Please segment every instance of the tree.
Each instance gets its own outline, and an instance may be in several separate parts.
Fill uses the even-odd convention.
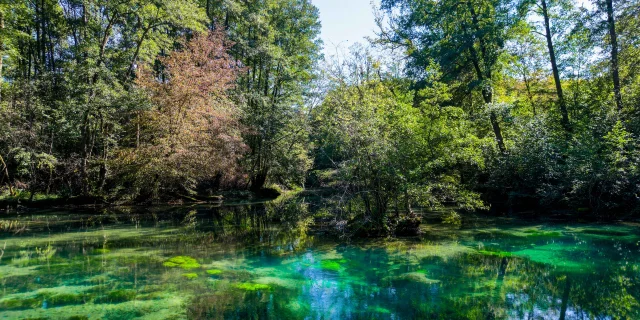
[[[611,58],[611,71],[614,89],[614,98],[619,112],[621,112],[623,108],[619,70],[618,53],[618,45],[616,29],[615,24],[615,18],[613,4],[613,0],[605,0],[606,4],[607,20],[608,31],[610,40],[611,52],[610,50]]]
[[[414,233],[419,222],[414,215],[413,207],[441,208],[446,201],[467,209],[482,207],[477,195],[467,189],[460,170],[467,165],[478,165],[479,155],[465,148],[480,142],[471,134],[462,109],[455,107],[441,107],[449,98],[448,86],[435,80],[441,76],[434,65],[428,70],[430,86],[418,92],[410,90],[408,81],[392,77],[377,58],[373,57],[366,48],[354,46],[349,56],[342,61],[333,63],[326,71],[333,85],[321,105],[313,111],[314,133],[318,146],[316,162],[319,170],[328,171],[333,178],[332,184],[340,189],[339,208],[346,208],[347,218],[351,219],[355,229],[361,234]],[[415,94],[420,96],[420,104],[416,107],[413,103]]]
[[[489,106],[495,102],[494,82],[500,70],[499,60],[504,51],[505,43],[511,38],[510,29],[520,21],[518,15],[507,1],[493,0],[465,1],[383,0],[381,5],[389,17],[389,28],[384,28],[380,19],[382,43],[404,48],[410,59],[410,75],[418,78],[418,82],[423,81],[422,74],[425,67],[433,60],[441,67],[444,83],[453,85],[457,82],[461,83],[461,95],[465,96],[474,90],[479,90],[483,101],[488,110],[490,121],[497,145],[502,154],[506,152],[502,129],[496,112]]]
[[[551,65],[558,98],[558,103],[562,117],[561,122],[566,131],[570,131],[570,127],[568,113],[562,87],[555,49],[553,43],[553,36],[551,28],[549,9],[547,5],[547,0],[540,0],[540,10],[543,17],[545,33],[544,34],[546,41]]]
[[[305,117],[304,92],[315,76],[314,68],[320,56],[320,49],[318,11],[308,0],[270,0],[266,1],[226,1],[225,6],[217,10],[222,16],[214,16],[214,21],[222,23],[227,27],[231,38],[236,44],[232,51],[234,56],[246,66],[247,73],[240,77],[238,89],[241,100],[245,107],[243,122],[249,129],[245,134],[245,141],[251,150],[245,161],[249,176],[249,184],[251,189],[260,191],[269,180],[286,184],[300,184],[309,165],[306,149],[307,137],[304,121]],[[216,10],[210,10],[212,16]]]
[[[142,69],[137,84],[148,94],[153,106],[150,110],[142,112],[140,121],[143,125],[139,146],[122,151],[116,162],[123,174],[136,176],[135,186],[145,195],[151,194],[156,197],[173,192],[189,192],[195,189],[199,182],[233,178],[238,171],[238,161],[245,149],[240,135],[243,129],[239,123],[240,111],[228,96],[228,92],[233,89],[239,69],[235,61],[227,52],[231,45],[221,30],[208,33],[197,34],[189,41],[183,44],[184,48],[160,59],[160,63],[164,66],[162,74],[155,73],[147,66]]]

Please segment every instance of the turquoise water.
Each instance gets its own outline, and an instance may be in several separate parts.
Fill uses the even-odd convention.
[[[638,226],[631,224],[606,225],[554,223],[508,219],[479,218],[466,221],[460,227],[441,224],[437,214],[428,217],[421,238],[346,240],[311,227],[306,213],[295,214],[256,204],[221,208],[204,207],[129,208],[94,211],[56,211],[3,214],[0,219],[0,319],[393,319],[640,319],[640,234]]]

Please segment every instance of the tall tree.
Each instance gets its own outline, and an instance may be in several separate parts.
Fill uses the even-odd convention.
[[[198,183],[208,180],[216,180],[218,176],[231,179],[238,170],[238,159],[243,153],[245,148],[240,135],[242,130],[239,123],[240,109],[232,102],[228,94],[235,84],[237,74],[239,70],[227,52],[230,44],[221,30],[207,34],[199,34],[182,46],[185,48],[159,60],[165,66],[162,76],[145,67],[136,83],[148,93],[154,108],[142,113],[144,135],[139,146],[125,150],[121,153],[120,162],[135,164],[132,169],[124,170],[139,178],[134,182],[147,194],[151,192],[186,192],[194,190]]]
[[[615,16],[614,11],[613,0],[605,0],[606,4],[607,24],[610,41],[611,66],[611,70],[614,89],[614,97],[619,113],[623,108],[620,78],[619,72],[618,51],[618,45],[616,29],[615,22]]]
[[[558,99],[558,104],[562,118],[561,122],[565,130],[570,131],[570,127],[568,113],[566,103],[563,92],[559,69],[556,57],[556,53],[553,42],[553,34],[551,30],[551,26],[549,8],[546,0],[540,0],[540,12],[543,17],[545,33],[544,34],[546,40],[555,86]]]
[[[317,8],[308,0],[286,0],[246,1],[232,0],[223,2],[223,6],[214,9],[212,2],[207,1],[213,21],[227,27],[231,40],[237,43],[232,50],[233,54],[247,69],[247,73],[240,77],[238,90],[245,107],[243,122],[251,129],[245,135],[245,140],[251,151],[245,162],[249,172],[249,186],[255,190],[261,189],[269,179],[286,184],[300,184],[309,163],[305,148],[307,134],[305,134],[303,97],[306,87],[314,77],[314,69],[320,57],[320,26]]]
[[[466,95],[469,91],[479,91],[488,112],[491,126],[499,149],[503,154],[506,150],[502,130],[497,112],[491,107],[495,100],[494,80],[500,70],[499,59],[510,36],[510,28],[519,22],[519,16],[507,1],[498,0],[444,1],[420,0],[382,0],[381,6],[389,16],[390,28],[381,30],[382,42],[401,47],[405,49],[410,58],[409,66],[411,75],[421,78],[422,70],[433,61],[439,65],[443,73],[443,81],[450,83],[459,82],[463,84],[462,94]]]

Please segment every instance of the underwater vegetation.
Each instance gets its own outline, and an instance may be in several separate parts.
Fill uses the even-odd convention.
[[[210,269],[206,270],[206,273],[210,275],[218,275],[222,273],[222,270],[218,269]]]
[[[346,259],[333,259],[331,260],[323,260],[320,262],[320,266],[323,270],[338,271],[340,270],[347,261]]]
[[[171,258],[162,264],[164,265],[164,266],[172,268],[173,267],[179,267],[186,270],[200,268],[201,265],[197,262],[197,260],[191,257],[185,256],[177,256]]]
[[[272,288],[270,285],[257,283],[239,283],[234,285],[236,288],[248,291],[268,290]]]
[[[120,225],[116,228],[84,227],[75,232],[65,227],[9,239],[0,264],[0,319],[66,319],[73,317],[80,319],[244,319],[264,316],[276,319],[344,319],[419,319],[423,318],[462,319],[557,318],[567,291],[566,312],[586,318],[640,319],[640,308],[635,297],[640,296],[640,253],[637,249],[638,238],[632,226],[499,224],[475,228],[446,224],[430,225],[423,237],[350,241],[286,232],[290,227],[267,226],[255,229],[257,237],[229,237],[216,229],[221,238],[215,238],[209,228],[215,220],[189,220],[190,228],[180,228],[169,222],[157,223],[159,227]],[[252,225],[223,215],[220,221],[230,221],[224,232]]]

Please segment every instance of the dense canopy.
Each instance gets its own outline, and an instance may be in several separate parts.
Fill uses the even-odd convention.
[[[640,2],[633,0],[593,0],[584,5],[571,0],[382,0],[376,11],[377,37],[331,57],[323,57],[318,9],[308,0],[0,0],[0,189],[3,198],[33,201],[45,198],[80,198],[109,203],[128,203],[212,200],[223,194],[267,195],[306,188],[322,195],[317,214],[331,217],[339,230],[345,226],[355,234],[378,235],[414,233],[421,211],[448,208],[452,224],[465,212],[487,210],[494,212],[532,211],[539,215],[558,212],[601,218],[637,216],[639,209],[640,157],[638,139],[640,132]]]

